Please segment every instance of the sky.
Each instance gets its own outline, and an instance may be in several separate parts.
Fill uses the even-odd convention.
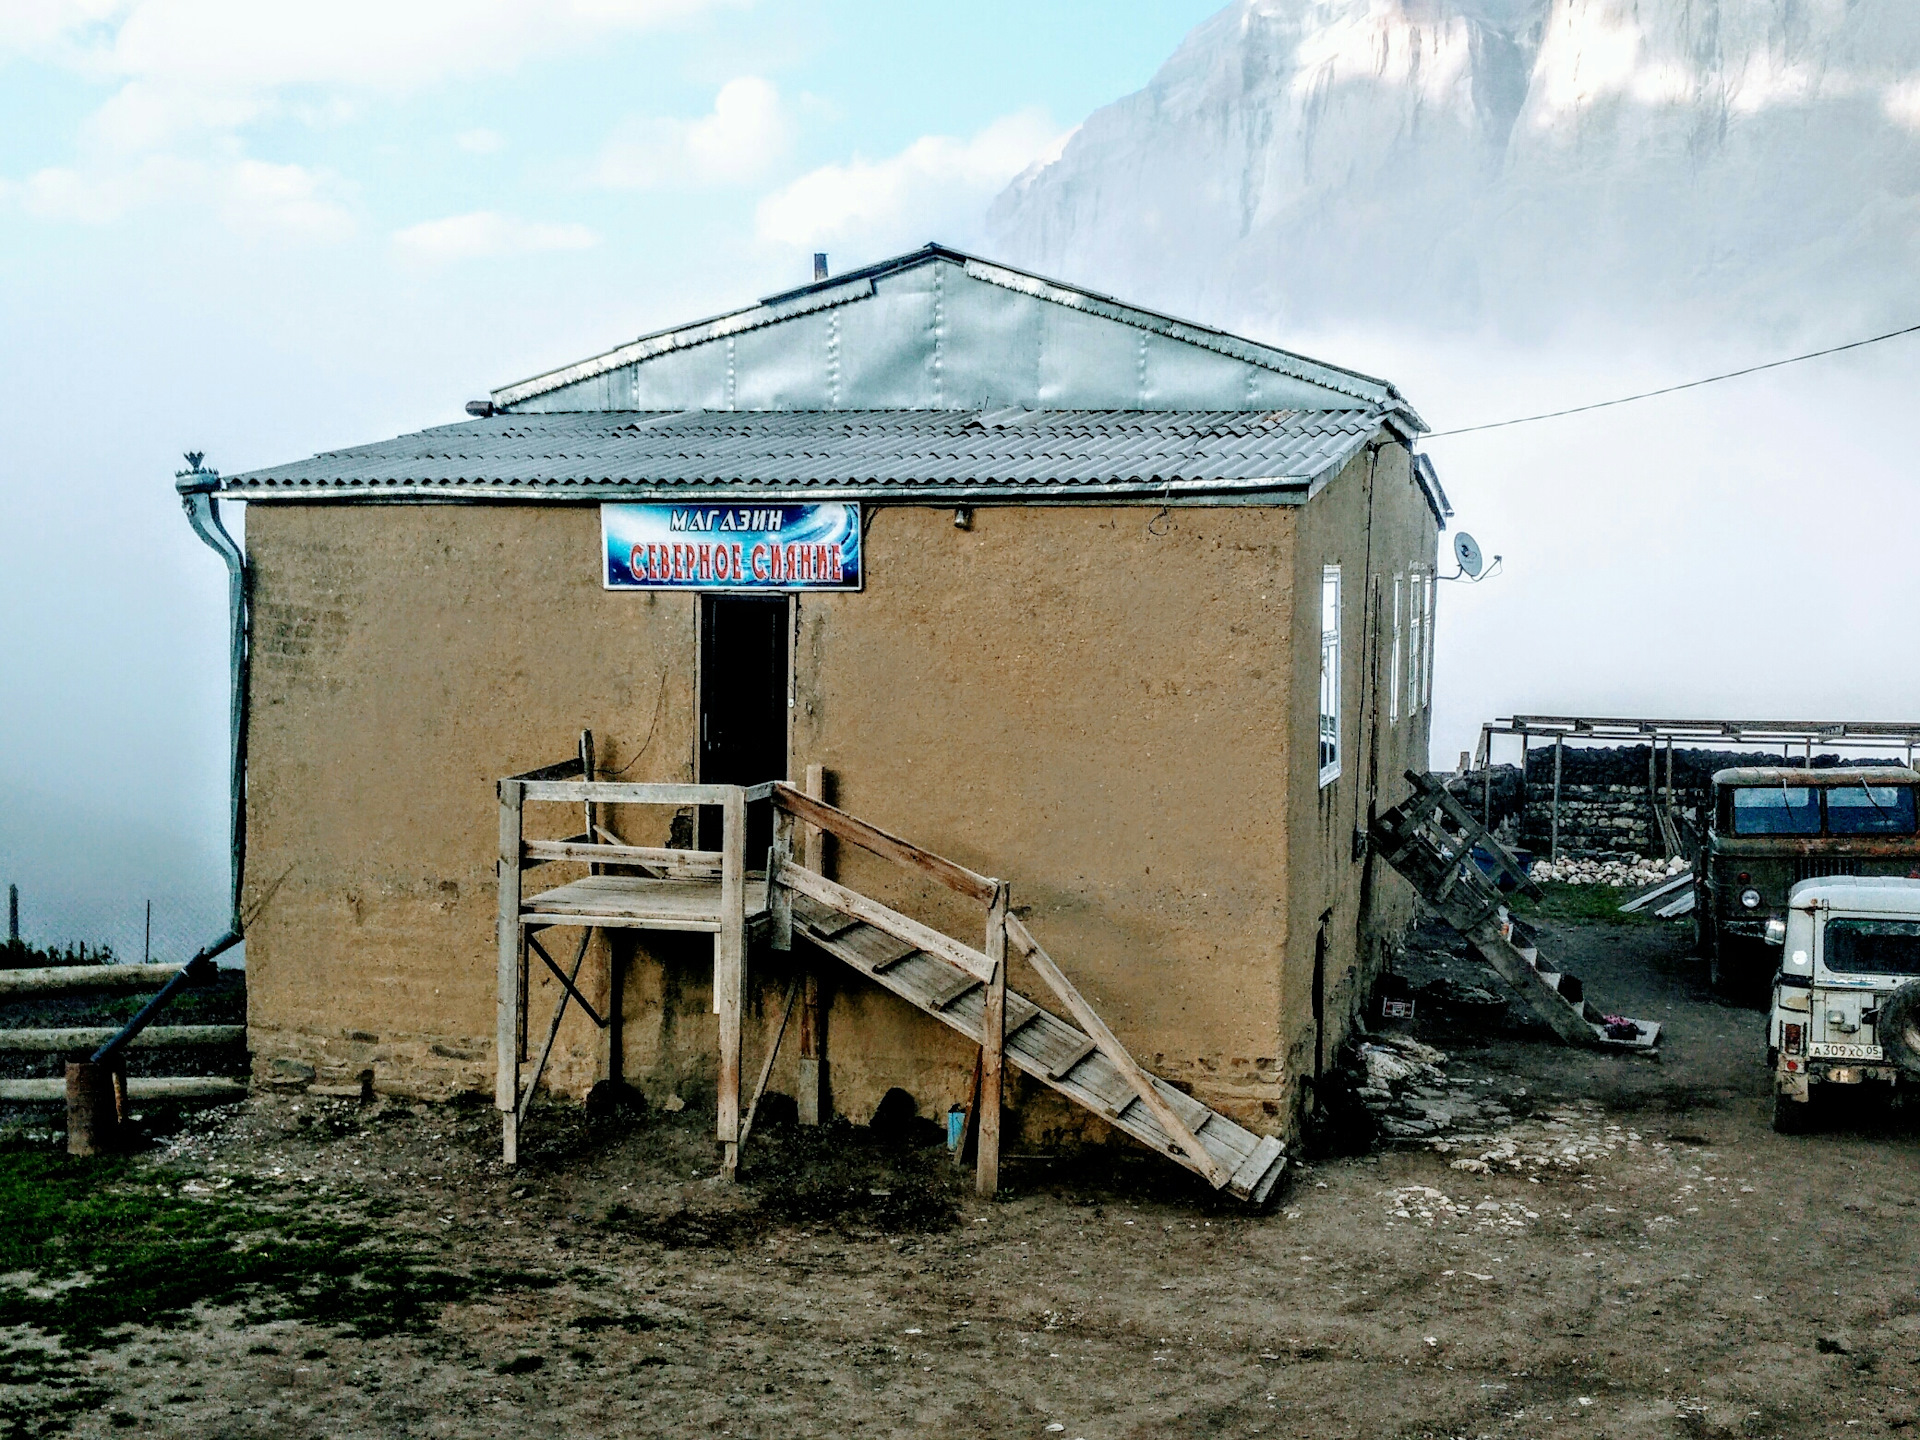
[[[181,517],[171,480],[190,448],[227,473],[453,420],[468,398],[655,328],[739,305],[811,278],[811,251],[826,250],[836,271],[924,243],[974,244],[988,200],[1091,110],[1142,85],[1212,4],[1162,0],[950,6],[760,0],[338,0],[325,6],[210,0],[0,0],[0,531],[7,549],[0,570],[0,881],[19,884],[27,936],[144,945],[144,899],[155,898],[155,946],[200,944],[223,925],[226,734],[225,572]]]

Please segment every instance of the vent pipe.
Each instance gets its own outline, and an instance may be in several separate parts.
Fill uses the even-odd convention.
[[[829,276],[827,252],[815,252],[813,256],[813,277],[815,282],[825,281]]]

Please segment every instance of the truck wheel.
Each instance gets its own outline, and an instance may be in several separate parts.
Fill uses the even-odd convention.
[[[1775,1132],[1786,1135],[1797,1135],[1809,1133],[1814,1127],[1814,1102],[1811,1094],[1804,1102],[1776,1091],[1773,1102],[1772,1127]]]

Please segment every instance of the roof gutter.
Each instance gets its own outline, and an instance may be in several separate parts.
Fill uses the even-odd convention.
[[[217,954],[237,944],[242,935],[241,902],[245,854],[245,797],[248,703],[250,578],[243,551],[221,522],[216,495],[221,483],[218,472],[201,466],[198,455],[189,455],[190,469],[176,473],[176,484],[188,521],[197,535],[220,556],[227,566],[229,579],[230,677],[230,919],[227,933],[201,951],[196,960]]]

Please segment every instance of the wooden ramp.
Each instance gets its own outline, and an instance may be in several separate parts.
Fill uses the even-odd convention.
[[[1649,1052],[1659,1043],[1660,1024],[1609,1014],[1587,997],[1579,980],[1558,970],[1540,953],[1531,930],[1511,915],[1503,900],[1499,881],[1537,898],[1540,893],[1514,857],[1432,777],[1408,771],[1415,796],[1381,815],[1370,829],[1371,844],[1476,951],[1517,990],[1527,1005],[1566,1043],[1604,1049]]]

